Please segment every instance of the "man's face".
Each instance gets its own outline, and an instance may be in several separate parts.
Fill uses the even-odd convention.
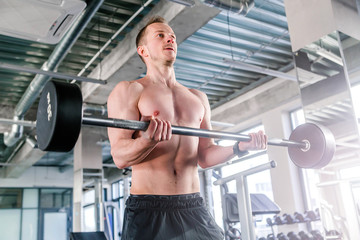
[[[166,24],[162,23],[153,23],[147,27],[146,32],[144,38],[144,43],[142,47],[144,47],[144,53],[143,57],[154,60],[162,59],[164,61],[173,63],[176,58],[177,48],[176,37],[171,27]]]

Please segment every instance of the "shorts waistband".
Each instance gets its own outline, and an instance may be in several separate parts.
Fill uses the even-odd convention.
[[[200,207],[204,205],[203,199],[199,193],[190,193],[192,194],[170,195],[132,195],[127,199],[126,204],[128,208],[136,208],[157,209],[182,209],[187,208]]]

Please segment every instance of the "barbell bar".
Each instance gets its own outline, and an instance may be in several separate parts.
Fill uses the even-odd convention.
[[[45,86],[41,94],[38,107],[36,127],[38,146],[41,150],[46,151],[68,152],[74,147],[79,135],[82,124],[87,125],[145,131],[150,123],[140,121],[88,116],[83,116],[82,108],[83,104],[81,91],[78,85],[55,81],[49,81]],[[311,123],[305,123],[294,129],[290,136],[289,140],[283,139],[269,139],[267,144],[271,145],[288,147],[288,152],[290,157],[294,164],[302,168],[321,168],[325,166],[332,160],[335,150],[335,140],[330,130],[325,127]],[[172,126],[172,134],[201,137],[206,138],[224,139],[240,141],[250,141],[251,137],[247,135],[227,132],[202,129],[178,126]]]

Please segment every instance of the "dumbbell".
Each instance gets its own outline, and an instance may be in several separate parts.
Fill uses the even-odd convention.
[[[316,221],[317,219],[317,217],[314,211],[310,210],[308,211],[307,211],[303,214],[305,214],[305,219],[309,219],[309,221]]]
[[[268,240],[276,240],[274,234],[268,234],[267,239]]]
[[[277,235],[277,239],[280,240],[289,240],[287,236],[283,233],[278,233]]]
[[[294,217],[289,214],[285,214],[287,213],[283,214],[283,222],[287,224],[291,224],[299,222],[294,218]]]
[[[287,236],[289,239],[290,240],[300,240],[299,236],[293,232],[292,231],[288,233]]]
[[[274,225],[283,225],[284,223],[280,216],[276,215],[274,217],[274,222],[273,220]]]
[[[300,231],[298,235],[299,235],[301,240],[312,240],[312,239],[308,234],[303,231]]]
[[[324,240],[324,238],[320,231],[318,230],[312,230],[311,233],[313,236],[313,240]]]
[[[297,212],[295,212],[294,215],[294,217],[296,221],[302,223],[300,222],[305,222],[305,218],[304,217],[301,213]]]

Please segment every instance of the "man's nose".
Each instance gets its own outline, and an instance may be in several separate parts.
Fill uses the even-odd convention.
[[[169,35],[167,42],[168,43],[174,43],[174,38],[170,36]]]

